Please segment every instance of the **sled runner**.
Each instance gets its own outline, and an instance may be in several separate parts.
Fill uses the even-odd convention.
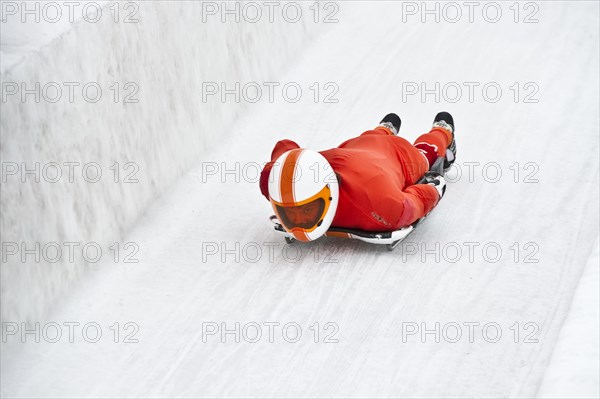
[[[327,237],[333,237],[355,239],[374,244],[386,245],[387,249],[391,251],[397,247],[426,217],[425,216],[407,227],[395,231],[375,232],[351,229],[331,227],[324,235]],[[275,231],[283,235],[287,243],[290,244],[296,241],[283,227],[275,215],[271,215],[270,220],[274,226]]]

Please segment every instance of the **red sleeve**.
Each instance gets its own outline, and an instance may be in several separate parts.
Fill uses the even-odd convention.
[[[269,201],[268,186],[268,180],[270,172],[276,159],[286,152],[293,149],[300,148],[298,144],[291,140],[285,139],[277,142],[271,154],[271,161],[266,164],[263,169],[261,173],[260,180],[260,189],[263,196]]]
[[[437,204],[439,200],[439,195],[437,190],[433,186],[425,184],[418,184],[407,187],[404,191],[401,199],[403,210],[400,219],[400,226],[403,227],[408,226],[424,216],[432,210]]]
[[[372,204],[376,204],[375,213],[383,219],[390,223],[385,226],[386,229],[395,230],[409,226],[413,223],[427,214],[436,206],[439,200],[439,195],[436,189],[430,185],[422,184],[418,184],[407,187],[404,191],[399,190],[385,194],[380,193],[374,194],[378,197],[373,198]],[[383,225],[380,226],[383,230]]]

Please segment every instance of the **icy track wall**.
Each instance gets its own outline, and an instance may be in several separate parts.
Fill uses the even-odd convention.
[[[157,196],[201,158],[205,151],[228,134],[228,128],[245,107],[244,103],[203,101],[203,82],[227,82],[229,89],[237,82],[272,82],[325,25],[313,22],[308,3],[302,4],[302,17],[296,21],[291,7],[287,10],[292,18],[282,18],[282,2],[274,11],[271,23],[264,9],[261,19],[254,23],[243,17],[237,23],[233,14],[224,15],[220,9],[225,3],[212,3],[212,10],[200,2],[138,2],[133,23],[122,23],[134,11],[122,9],[117,24],[109,2],[103,9],[102,17],[95,24],[81,19],[70,29],[2,73],[2,108],[0,117],[2,174],[1,207],[2,258],[1,277],[1,309],[3,321],[33,321],[45,316],[59,298],[75,287],[75,283],[95,262],[98,245],[102,250],[101,263],[116,256],[121,260],[136,249],[119,241]],[[62,89],[62,96],[56,101],[56,85]],[[9,26],[3,24],[3,38],[7,37]],[[102,90],[100,100],[96,101],[98,87]],[[232,10],[236,3],[226,3]],[[33,90],[28,95],[20,89]]]

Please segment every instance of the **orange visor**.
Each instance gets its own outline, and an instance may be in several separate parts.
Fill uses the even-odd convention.
[[[300,230],[307,232],[311,232],[321,225],[324,217],[328,210],[332,200],[329,185],[325,185],[323,189],[315,195],[303,201],[294,203],[280,203],[271,199],[273,206],[279,220],[287,231]]]

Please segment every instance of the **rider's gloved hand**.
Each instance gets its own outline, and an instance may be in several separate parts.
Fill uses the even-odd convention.
[[[441,200],[446,190],[446,182],[443,176],[436,172],[430,171],[426,172],[420,182],[422,184],[428,184],[434,186],[438,192]]]

